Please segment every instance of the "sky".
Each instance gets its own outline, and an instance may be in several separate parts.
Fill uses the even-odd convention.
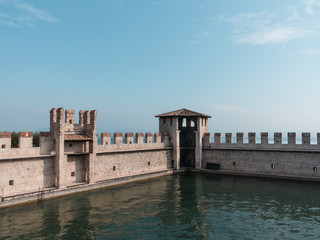
[[[158,119],[153,116],[157,114],[185,108],[211,115],[208,131],[213,132],[284,131],[303,131],[320,132],[320,93],[320,0],[145,0],[0,0],[0,131],[43,131],[49,129],[49,112],[52,107],[79,110],[98,110],[98,132],[158,132]]]

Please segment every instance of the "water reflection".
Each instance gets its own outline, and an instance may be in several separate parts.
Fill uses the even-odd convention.
[[[182,174],[163,177],[66,197],[23,206],[0,210],[0,239],[12,238],[39,239],[137,239],[163,238],[168,239],[286,239],[318,239],[320,235],[318,228],[320,220],[320,185],[316,183],[307,183],[237,177],[220,177],[209,175]]]

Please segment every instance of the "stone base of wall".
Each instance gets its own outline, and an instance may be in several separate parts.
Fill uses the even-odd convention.
[[[240,171],[217,170],[210,170],[204,169],[198,170],[194,169],[189,171],[192,171],[190,172],[202,173],[218,175],[240,176],[245,177],[249,177],[270,178],[287,180],[315,182],[320,182],[320,178],[296,176],[290,175],[270,174],[265,174],[248,172]]]
[[[148,173],[142,174],[138,174],[133,176],[121,177],[97,182],[94,184],[83,184],[77,185],[61,190],[54,188],[47,189],[42,191],[35,192],[27,194],[13,196],[0,199],[0,208],[2,208],[24,204],[45,200],[51,199],[82,192],[89,191],[121,184],[137,181],[173,174],[177,172],[182,172],[174,170],[169,169],[171,170],[166,170]]]

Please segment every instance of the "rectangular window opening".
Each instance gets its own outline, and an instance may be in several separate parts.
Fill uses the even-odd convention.
[[[3,143],[1,147],[3,148],[1,149],[3,149],[7,148],[6,147],[5,143],[4,145]]]
[[[186,127],[186,118],[183,118],[182,127]]]
[[[75,172],[71,172],[71,176],[75,176]]]
[[[116,169],[116,166],[113,166],[113,171],[117,170]]]
[[[10,186],[14,185],[14,180],[9,180],[9,185],[12,185]]]

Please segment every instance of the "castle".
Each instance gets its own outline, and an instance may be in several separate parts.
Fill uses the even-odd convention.
[[[75,110],[54,109],[50,110],[50,132],[40,132],[39,147],[32,147],[33,132],[19,132],[19,148],[11,148],[11,132],[0,132],[0,207],[52,198],[83,191],[91,190],[116,184],[181,172],[186,170],[209,173],[281,178],[302,180],[319,181],[320,134],[317,135],[318,144],[310,144],[310,133],[302,133],[302,144],[296,144],[296,133],[288,133],[288,144],[282,144],[282,133],[274,133],[274,143],[270,144],[268,140],[268,133],[261,133],[261,143],[256,143],[256,133],[248,133],[248,143],[244,143],[244,133],[237,133],[237,142],[233,143],[232,133],[226,133],[224,143],[221,142],[221,133],[215,133],[213,143],[208,130],[208,121],[211,116],[186,109],[179,110],[157,115],[159,119],[159,132],[154,134],[150,133],[126,133],[123,137],[122,133],[114,133],[112,138],[110,133],[101,133],[101,144],[98,144],[97,125],[97,111],[79,111],[79,123],[75,123]]]

